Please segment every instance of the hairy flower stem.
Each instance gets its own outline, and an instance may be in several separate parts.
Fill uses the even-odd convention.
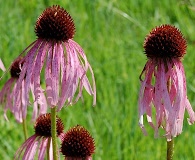
[[[174,143],[173,138],[171,141],[167,141],[167,160],[173,160],[174,147]]]
[[[56,136],[57,138],[56,131],[56,107],[52,107],[54,108],[51,108],[51,132],[52,138],[53,152],[53,160],[57,160],[57,143]]]
[[[27,128],[26,119],[23,119],[23,123],[22,121],[24,135],[25,140],[27,140],[28,136],[27,132]]]

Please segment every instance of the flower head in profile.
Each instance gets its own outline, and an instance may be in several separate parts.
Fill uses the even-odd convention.
[[[146,132],[143,122],[143,115],[146,114],[148,123],[154,128],[155,132],[155,136],[159,136],[159,128],[162,127],[165,131],[165,135],[168,141],[180,134],[181,134],[183,125],[184,114],[186,109],[189,115],[188,123],[191,124],[195,122],[195,115],[187,97],[186,84],[186,80],[183,66],[181,61],[183,57],[186,52],[187,45],[185,40],[182,34],[178,29],[173,26],[169,25],[161,25],[161,26],[154,28],[146,38],[144,44],[145,53],[148,59],[142,72],[140,76],[141,82],[141,87],[139,97],[139,122],[142,129],[146,135]],[[155,113],[154,118],[152,115],[152,105],[155,109]],[[153,123],[155,118],[155,124]]]
[[[46,154],[46,151],[49,152],[49,158],[52,159],[53,159],[52,150],[52,145],[51,126],[51,116],[49,113],[41,115],[37,118],[35,125],[34,124],[35,134],[28,138],[21,146],[17,151],[14,158],[16,160],[21,159],[21,156],[23,160],[30,160],[35,159],[36,155],[38,160],[43,160]],[[57,135],[60,139],[62,135],[63,134],[64,126],[60,118],[58,117],[56,117],[56,129]]]
[[[92,154],[94,153],[95,149],[94,139],[92,137],[88,131],[83,127],[79,125],[76,126],[72,128],[64,134],[62,138],[61,151],[64,156],[65,156],[65,160],[92,160]]]
[[[3,107],[4,105],[4,117],[7,119],[6,113],[8,109],[9,110],[14,114],[16,120],[20,123],[22,123],[25,118],[26,120],[27,109],[27,105],[29,106],[30,106],[30,102],[28,100],[28,103],[29,104],[25,105],[24,101],[27,101],[25,98],[24,92],[25,88],[24,89],[24,84],[26,80],[25,78],[25,76],[22,82],[21,88],[20,86],[19,90],[16,90],[17,82],[18,84],[18,79],[22,69],[24,61],[24,58],[20,57],[13,62],[10,68],[10,71],[11,77],[4,85],[2,89],[1,91],[0,89],[0,105],[1,103]],[[32,101],[33,109],[32,120],[35,121],[36,117],[40,114],[46,113],[47,109],[46,99],[43,93],[40,93],[39,96],[36,100],[35,98],[33,88],[31,83],[30,88],[32,94],[33,102]]]
[[[82,48],[72,39],[75,33],[75,28],[73,20],[69,13],[58,5],[54,5],[44,10],[37,20],[35,27],[35,32],[38,38],[24,50],[22,54],[26,54],[24,62],[17,86],[16,87],[17,91],[22,85],[22,82],[25,78],[24,89],[25,100],[29,100],[28,94],[30,87],[31,82],[34,89],[35,97],[37,97],[41,89],[40,81],[41,77],[44,79],[45,85],[46,95],[48,103],[51,107],[58,106],[58,111],[62,108],[64,104],[67,105],[71,104],[77,101],[82,95],[82,91],[84,87],[89,94],[94,96],[94,103],[95,105],[96,94],[95,81],[93,71]],[[86,75],[88,70],[91,72],[93,85],[92,87]]]
[[[1,59],[0,60],[0,69],[4,71],[6,70],[4,65]]]

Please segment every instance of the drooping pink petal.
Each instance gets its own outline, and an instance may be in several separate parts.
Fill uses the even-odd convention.
[[[36,135],[32,135],[34,136],[29,137],[19,148],[16,152],[14,156],[14,160],[16,160],[20,159],[20,158],[22,154],[26,148],[30,148],[28,147],[33,144],[36,140],[37,136]]]
[[[60,77],[59,79],[60,71],[60,58],[61,56],[59,55],[61,52],[58,53],[59,49],[58,48],[58,44],[56,43],[53,48],[53,58],[51,66],[52,64],[52,74],[51,72],[52,76],[51,74],[52,78],[52,91],[53,97],[52,95],[53,99],[52,97],[53,101],[53,105],[55,105],[56,106],[58,102],[59,92],[59,83]]]
[[[51,71],[52,73],[51,68],[52,66],[51,65],[53,56],[52,53],[52,47],[50,46],[48,50],[48,51],[46,59],[45,75],[46,88],[47,100],[48,104],[52,107],[54,107],[52,103],[52,98],[53,100],[52,95],[52,82]]]
[[[26,95],[25,90],[25,78],[22,85],[21,99],[22,105],[21,109],[20,107],[21,116],[22,114],[22,119],[25,119],[27,114],[27,107],[29,103],[29,101]]]
[[[16,97],[12,97],[14,98],[14,104],[15,102],[14,106],[15,106],[19,105],[20,101],[19,103],[19,98],[17,97],[18,93],[21,89],[22,85],[22,81],[23,81],[25,77],[26,81],[24,91],[25,97],[25,101],[24,99],[25,104],[23,105],[27,105],[29,101],[29,91],[31,80],[32,71],[33,67],[33,58],[35,55],[36,51],[40,44],[40,41],[36,40],[38,41],[33,42],[30,46],[33,44],[33,47],[29,50],[27,55],[26,55],[24,59],[24,63],[22,67],[22,69],[20,73],[19,79],[17,80],[15,92]],[[29,48],[28,46],[27,48]]]
[[[37,100],[40,96],[41,93],[42,95],[43,89],[41,87],[40,81],[40,77],[41,71],[43,67],[45,60],[47,50],[47,46],[46,42],[43,42],[41,45],[39,50],[38,51],[36,60],[33,73],[32,78],[32,80],[31,78],[33,85],[34,83],[34,87],[33,92],[35,96],[35,100]]]
[[[60,77],[60,86],[62,82],[63,74],[61,73],[64,73],[66,68],[66,64],[65,66],[66,61],[65,54],[65,50],[63,44],[59,45],[58,46],[58,52],[60,60],[60,72],[61,70]]]
[[[80,55],[81,57],[84,61],[84,63],[82,63],[83,66],[86,71],[88,68],[88,64],[89,64],[86,56],[83,50],[80,46],[79,44],[78,44],[74,41],[70,39],[69,42],[69,43],[71,47],[71,48],[75,48],[77,52],[79,58]]]
[[[51,43],[48,52],[46,63],[46,69],[45,73],[46,81],[46,90],[48,102],[51,107],[56,106],[58,102],[59,93],[59,89],[60,73],[60,57],[61,57],[58,52],[58,45],[56,42],[53,47]]]
[[[14,93],[14,94],[13,99],[14,99],[13,102],[13,106],[12,110],[11,110],[14,115],[17,122],[21,123],[23,122],[23,118],[22,113],[23,115],[22,110],[22,94],[24,91],[23,92],[24,88],[24,81],[22,81],[20,90],[18,91],[16,91],[17,85],[18,80],[16,83],[16,87],[15,85],[12,92]],[[17,92],[17,96],[16,94]],[[15,99],[14,97],[16,97]]]
[[[13,98],[14,107],[19,108],[20,104],[21,106],[21,102],[20,99],[21,101],[20,97],[21,93],[18,92],[22,92],[21,91],[23,80],[24,76],[25,78],[26,71],[26,67],[27,66],[23,65],[22,70],[24,72],[21,72],[20,76],[16,83],[16,86],[14,87],[13,94],[14,95]]]
[[[8,109],[12,110],[13,106],[12,93],[12,88],[15,81],[15,79],[14,78],[10,78],[4,85],[1,91],[0,92],[0,105],[1,103],[4,107],[5,105],[4,110],[4,117],[7,121],[9,119],[7,118],[6,113]]]
[[[41,90],[38,96],[38,97],[35,98],[34,92],[34,88],[32,84],[31,86],[31,89],[33,101],[33,108],[32,119],[33,123],[39,115],[44,114],[47,112],[47,103],[46,98],[43,92],[43,90],[41,87],[40,90]]]
[[[178,64],[180,63],[176,63],[174,68],[176,73],[177,81],[176,86],[177,84],[177,95],[175,96],[175,100],[173,104],[173,108],[175,115],[175,127],[173,127],[172,133],[171,133],[173,137],[175,137],[180,134],[181,134],[183,126],[183,122],[185,110],[185,106],[186,90],[184,88],[184,83],[183,78],[184,80],[183,76],[184,76],[179,65]]]
[[[141,87],[139,95],[139,124],[142,129],[142,130],[146,136],[147,133],[144,127],[143,120],[143,116],[146,112],[147,116],[147,119],[150,125],[154,128],[154,125],[152,121],[152,114],[151,105],[153,98],[153,88],[154,88],[151,83],[152,83],[152,77],[154,70],[154,66],[150,66],[153,64],[149,61],[146,65],[144,71],[145,75],[145,79],[142,81],[141,82]]]
[[[50,160],[53,160],[53,151],[52,138],[50,138],[50,143],[49,154]],[[57,154],[59,155],[59,151]]]
[[[94,96],[94,104],[93,102],[94,106],[96,102],[96,97],[95,80],[92,69],[88,62],[86,57],[82,49],[77,43],[72,40],[68,40],[70,41],[63,43],[65,44],[66,52],[65,62],[64,73],[62,77],[62,89],[61,96],[59,102],[59,109],[57,110],[60,110],[65,102],[67,102],[66,105],[72,104],[78,101],[78,99],[82,96],[82,92],[83,86],[89,94]],[[88,79],[86,75],[88,68],[92,74],[93,90]],[[73,100],[74,96],[78,87],[79,91],[76,97],[73,102]]]
[[[6,70],[4,65],[1,59],[0,60],[0,69],[4,71]]]
[[[83,80],[83,82],[81,82],[81,85],[84,85],[85,88],[90,95],[94,94],[92,95],[94,96],[93,105],[97,104],[96,103],[96,89],[94,74],[92,69],[88,61],[87,60],[86,56],[83,50],[77,43],[72,40],[69,40],[69,43],[71,47],[76,49],[76,52],[80,60],[80,66],[81,64],[80,70],[82,67],[83,72],[81,72],[85,75],[80,75],[80,79],[81,77],[85,77],[86,73],[88,69],[88,67],[90,71],[92,76],[93,90],[92,92],[90,83],[86,82],[89,80],[87,79]],[[84,63],[82,61],[83,59]],[[80,88],[82,88],[81,86]]]
[[[94,106],[96,105],[96,83],[95,83],[95,76],[94,76],[93,70],[90,64],[88,64],[89,65],[89,70],[90,70],[92,77],[92,83],[93,83],[93,96],[94,98],[93,98],[93,104]],[[84,85],[84,86],[86,86]],[[86,87],[85,88],[86,88]]]
[[[25,108],[27,106],[29,101],[29,97],[30,85],[31,85],[33,76],[32,76],[34,69],[35,64],[37,57],[37,51],[39,47],[40,47],[42,43],[45,43],[40,41],[41,40],[37,40],[37,45],[39,46],[36,46],[36,45],[32,47],[30,51],[28,52],[27,57],[29,54],[29,56],[26,63],[27,63],[27,70],[25,80],[26,81],[24,85],[24,96],[25,96],[24,100],[24,104]],[[24,63],[25,65],[25,62]]]
[[[186,108],[189,115],[188,122],[190,125],[194,124],[195,120],[195,114],[188,99],[186,97]]]
[[[190,124],[194,124],[195,120],[195,112],[194,112],[190,103],[187,97],[187,96],[186,81],[184,68],[182,64],[183,63],[179,63],[179,64],[183,77],[184,86],[183,86],[185,94],[184,93],[185,98],[183,99],[184,101],[185,107],[189,115],[189,118],[187,119],[189,124],[192,125]]]
[[[68,101],[67,105],[71,104],[73,103],[73,99],[75,94],[78,87],[79,81],[79,76],[78,72],[80,68],[81,68],[79,64],[80,64],[79,60],[76,53],[75,49],[71,47],[71,44],[68,44],[67,49],[68,47],[67,53],[69,53],[70,57],[70,63],[71,61],[70,65],[72,72],[72,76],[71,74],[72,80],[72,84],[71,82],[69,88],[70,88],[68,97]]]
[[[67,99],[68,101],[68,98],[72,98],[73,94],[74,96],[72,89],[74,82],[75,72],[76,72],[73,60],[71,57],[72,52],[71,52],[68,44],[66,42],[65,45],[67,54],[65,58],[66,58],[65,65],[66,65],[64,73],[61,74],[63,74],[62,83],[61,95],[60,100],[58,106],[58,110],[60,110],[64,104]],[[70,100],[69,103],[71,103]]]
[[[49,138],[44,138],[44,136],[41,140],[38,150],[38,158],[39,160],[43,160],[45,157],[46,151],[48,146]],[[52,157],[54,156],[50,157],[50,160],[54,159]]]
[[[40,140],[37,140],[41,138],[40,137],[36,137],[38,138],[32,142],[32,143],[27,146],[22,159],[25,160],[34,160],[35,158],[36,151],[38,147],[38,141]]]

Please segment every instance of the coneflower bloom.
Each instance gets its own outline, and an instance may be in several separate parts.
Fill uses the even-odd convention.
[[[58,106],[58,111],[62,108],[64,104],[67,105],[71,104],[77,101],[82,95],[83,86],[89,94],[94,96],[94,105],[95,103],[96,91],[93,71],[82,48],[72,39],[74,35],[75,31],[75,27],[72,19],[68,12],[59,6],[55,5],[44,10],[37,20],[35,27],[35,32],[38,38],[22,52],[26,54],[22,70],[19,78],[19,82],[16,88],[18,89],[22,86],[22,82],[25,77],[26,80],[24,86],[24,94],[28,100],[28,94],[30,87],[31,82],[32,82],[36,98],[40,92],[40,83],[41,75],[44,76],[44,80],[46,88],[46,95],[48,103],[51,107]],[[92,88],[86,74],[89,69],[92,75],[93,88]],[[77,96],[74,95],[77,93]]]
[[[8,109],[14,114],[15,118],[18,122],[22,123],[25,118],[26,120],[27,108],[27,106],[22,102],[26,101],[26,97],[24,94],[24,84],[26,80],[25,78],[23,79],[21,83],[22,83],[21,87],[19,89],[16,95],[16,88],[18,81],[19,76],[21,72],[22,66],[23,68],[24,58],[20,57],[13,62],[10,68],[10,71],[11,77],[4,85],[1,91],[0,92],[0,105],[1,103],[3,107],[4,105],[4,116],[7,120],[6,112]],[[32,105],[33,105],[33,109],[32,120],[35,121],[36,117],[40,114],[46,113],[47,109],[46,99],[43,93],[40,93],[36,100],[34,94],[33,88],[31,83],[30,85],[30,89],[32,94],[32,97],[33,101],[31,105],[29,101],[28,104],[29,106]]]
[[[63,135],[62,138],[61,151],[64,156],[65,156],[65,160],[92,160],[92,154],[94,153],[95,149],[94,139],[92,137],[88,131],[83,127],[79,125],[76,126],[72,128]]]
[[[183,66],[181,61],[183,57],[186,52],[187,45],[185,40],[182,34],[178,29],[173,26],[169,25],[163,25],[153,29],[150,33],[146,38],[144,44],[145,53],[148,59],[142,72],[140,76],[141,82],[141,87],[139,97],[139,123],[145,134],[146,132],[143,122],[143,115],[146,114],[147,116],[147,120],[151,126],[155,129],[155,137],[159,136],[159,127],[162,127],[165,131],[165,135],[168,141],[180,134],[181,134],[183,125],[184,113],[186,108],[189,115],[188,123],[191,124],[195,122],[195,115],[187,97],[186,84],[186,80]],[[152,117],[152,105],[155,109],[155,113],[154,117]],[[153,123],[155,118],[155,124]]]
[[[6,70],[3,63],[1,59],[0,60],[0,69],[4,71]]]
[[[49,152],[49,159],[52,160],[53,158],[52,145],[51,126],[51,117],[50,113],[45,114],[41,115],[37,118],[35,125],[34,124],[35,134],[28,138],[21,146],[17,151],[14,157],[15,160],[19,160],[22,156],[22,160],[32,160],[34,159],[43,160],[46,155],[46,151]],[[63,138],[61,137],[63,133],[64,127],[63,123],[59,117],[56,117],[56,129],[57,135],[59,138]]]

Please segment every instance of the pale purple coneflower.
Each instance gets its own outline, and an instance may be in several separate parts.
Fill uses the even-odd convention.
[[[24,84],[24,95],[27,97],[24,99],[28,100],[28,94],[30,87],[31,81],[33,84],[34,92],[36,98],[40,92],[40,86],[41,73],[45,72],[44,73],[44,78],[46,89],[46,95],[48,103],[51,107],[58,106],[58,111],[62,108],[64,104],[69,105],[77,101],[82,96],[82,92],[83,86],[88,93],[94,97],[94,105],[96,102],[96,92],[95,81],[93,71],[82,48],[72,39],[74,35],[75,31],[75,26],[73,20],[67,11],[57,5],[55,5],[44,10],[37,20],[35,27],[35,32],[38,38],[22,52],[26,54],[23,66],[16,89],[17,90],[22,86],[22,82],[25,77],[26,80]],[[93,87],[91,87],[90,83],[86,75],[88,70],[90,70],[92,77]],[[74,95],[77,93],[77,96]]]
[[[24,62],[24,58],[20,57],[13,62],[10,68],[10,71],[11,77],[4,85],[2,89],[1,91],[0,89],[0,105],[1,103],[3,107],[4,105],[4,116],[7,121],[8,119],[6,115],[7,110],[9,110],[13,113],[16,120],[20,123],[22,123],[24,119],[26,119],[27,110],[27,106],[25,104],[24,106],[24,101],[26,101],[26,97],[24,94],[24,84],[26,80],[24,76],[24,78],[21,83],[23,83],[17,92],[17,96],[16,93],[16,88],[18,81],[19,76]],[[36,121],[35,120],[39,114],[41,114],[46,113],[47,109],[46,99],[44,94],[42,93],[39,94],[39,98],[38,96],[36,100],[35,98],[33,89],[32,84],[30,84],[30,88],[32,95],[33,102],[32,103],[28,102],[28,106],[33,105],[32,121]],[[19,104],[17,105],[14,104]]]
[[[52,145],[51,126],[51,117],[50,113],[45,114],[41,115],[37,118],[35,125],[34,124],[35,134],[28,138],[21,146],[17,151],[15,154],[14,159],[14,160],[18,160],[22,158],[22,160],[31,160],[35,159],[42,160],[47,156],[49,156],[48,159],[52,160],[53,158]],[[63,133],[64,127],[63,123],[59,117],[56,117],[56,133],[59,138],[62,139],[62,135]]]
[[[186,80],[183,66],[181,61],[183,57],[186,52],[187,45],[185,40],[182,34],[178,29],[173,26],[169,25],[161,25],[161,26],[154,28],[146,38],[144,44],[145,53],[148,59],[148,60],[140,76],[141,82],[141,87],[139,95],[139,123],[144,133],[146,133],[143,122],[143,115],[146,114],[148,123],[154,128],[155,132],[155,137],[158,137],[159,133],[159,127],[162,127],[165,131],[165,135],[168,141],[180,134],[181,134],[183,125],[184,113],[186,108],[189,115],[188,123],[191,124],[195,122],[195,115],[193,110],[187,97],[186,84]],[[155,113],[154,117],[152,117],[152,105],[155,109]]]
[[[0,60],[0,69],[4,71],[6,70],[4,65],[1,59]]]
[[[95,149],[94,139],[92,137],[88,131],[83,127],[79,125],[77,125],[66,132],[62,137],[61,151],[64,156],[65,156],[65,160],[92,160],[92,154],[94,153]]]

